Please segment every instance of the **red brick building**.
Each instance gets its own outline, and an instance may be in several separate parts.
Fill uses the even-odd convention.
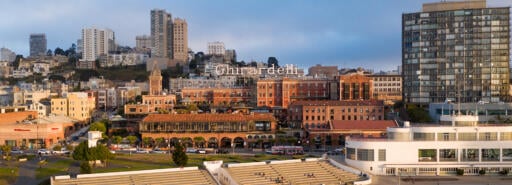
[[[368,100],[373,99],[373,79],[361,73],[353,73],[339,76],[339,94],[340,100]]]
[[[335,120],[329,123],[329,128],[312,128],[307,130],[309,137],[305,142],[311,146],[318,148],[327,147],[333,147],[344,146],[346,136],[347,137],[374,138],[386,137],[386,131],[388,127],[394,127],[398,126],[395,121],[391,120]]]
[[[173,143],[180,142],[189,147],[193,146],[213,148],[231,148],[229,147],[245,148],[251,146],[259,140],[267,141],[275,138],[275,134],[277,123],[276,119],[270,114],[253,114],[249,115],[245,114],[150,114],[139,123],[139,131],[143,137],[158,138],[163,138],[167,141]],[[199,144],[194,138],[201,137],[205,140]]]
[[[208,104],[215,106],[226,106],[249,105],[253,105],[254,99],[255,99],[253,90],[250,88],[201,88],[197,89],[193,88],[186,88],[181,90],[181,102],[185,104],[193,103],[197,103]]]
[[[291,102],[302,100],[334,100],[338,99],[337,92],[337,86],[336,81],[322,78],[285,78],[281,79],[269,79],[259,80],[257,83],[257,106],[261,107],[263,106],[272,107],[280,107],[286,109]]]
[[[330,128],[330,123],[335,120],[345,120],[349,121],[354,120],[384,120],[384,105],[382,101],[374,100],[352,100],[346,101],[329,100],[325,101],[296,101],[289,105],[287,121],[292,128],[302,128],[306,129],[319,128]]]

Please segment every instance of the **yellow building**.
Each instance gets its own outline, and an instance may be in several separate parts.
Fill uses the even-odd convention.
[[[93,96],[89,96],[87,92],[74,92],[68,93],[65,97],[57,98],[51,98],[51,113],[57,115],[62,115],[67,116],[80,121],[85,121],[91,118],[91,114],[95,107],[95,99]]]

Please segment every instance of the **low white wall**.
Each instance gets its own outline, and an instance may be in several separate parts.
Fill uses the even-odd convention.
[[[217,184],[220,184],[219,177],[219,169],[223,168],[222,167],[223,161],[221,160],[217,160],[219,161],[204,161],[203,164],[208,172],[213,177]]]
[[[363,171],[358,170],[354,168],[352,168],[348,166],[343,165],[332,159],[328,159],[330,163],[339,168],[344,170],[345,171],[358,175]],[[368,174],[366,174],[368,178],[367,180],[359,181],[355,181],[354,184],[357,185],[366,185],[371,184],[371,176]]]
[[[270,164],[279,164],[294,163],[301,162],[301,160],[299,159],[293,159],[291,160],[275,161],[271,161]]]
[[[266,165],[266,162],[252,162],[250,163],[238,163],[228,164],[228,167],[238,167],[247,166],[262,165]]]
[[[218,178],[219,178],[218,181],[222,185],[238,185],[238,184],[226,169],[222,168],[221,168],[217,170]]]
[[[125,175],[142,174],[153,173],[172,172],[177,171],[181,171],[198,170],[198,167],[187,167],[183,168],[170,168],[164,169],[148,170],[136,171],[116,172],[105,173],[89,174],[83,174],[77,175],[77,179],[81,178],[100,177],[112,176]]]
[[[319,161],[323,159],[324,158],[306,158],[305,160],[306,162],[315,161]]]

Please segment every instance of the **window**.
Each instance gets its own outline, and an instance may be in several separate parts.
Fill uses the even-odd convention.
[[[378,155],[378,160],[381,161],[386,161],[386,149],[379,149],[378,152],[379,152]]]
[[[477,149],[462,149],[462,152],[461,161],[479,161],[479,150]]]
[[[502,151],[503,151],[502,158],[503,161],[512,161],[512,149],[510,148],[503,148]]]
[[[357,149],[357,160],[362,161],[374,161],[374,150],[372,149]]]
[[[438,133],[438,141],[454,141],[456,140],[455,133]]]
[[[413,140],[416,141],[434,141],[434,133],[428,133],[414,132],[413,136]]]
[[[437,154],[437,150],[435,149],[419,149],[418,152],[418,161],[421,162],[436,162],[437,160],[436,158]]]
[[[502,132],[500,135],[500,140],[505,141],[507,141],[512,140],[512,132]]]
[[[457,150],[455,149],[440,149],[439,152],[439,161],[457,161]]]
[[[346,148],[346,157],[347,159],[356,160],[356,154],[355,156],[356,149],[354,148]]]
[[[481,151],[482,157],[482,161],[499,161],[500,154],[500,150],[497,148],[493,149],[481,149],[482,153]]]
[[[476,138],[477,134],[475,133],[458,133],[458,140],[461,141],[476,141],[477,139],[476,140],[477,136]]]
[[[496,141],[497,139],[497,133],[495,132],[482,132],[484,133],[480,133],[479,136],[479,140],[484,141]]]

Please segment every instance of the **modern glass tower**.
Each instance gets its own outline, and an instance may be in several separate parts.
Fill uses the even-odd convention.
[[[476,102],[480,101],[491,102],[507,101],[509,96],[509,79],[510,73],[509,69],[510,49],[510,7],[487,8],[485,0],[473,0],[458,2],[444,2],[424,4],[422,12],[402,14],[402,35],[403,99],[406,103],[425,104],[436,102],[443,102],[448,99],[463,102]]]

